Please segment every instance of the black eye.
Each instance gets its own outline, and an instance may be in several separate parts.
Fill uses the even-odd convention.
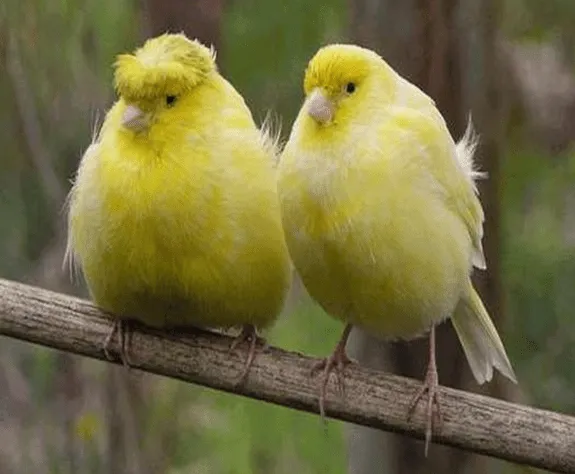
[[[347,82],[346,89],[345,87],[347,93],[349,94],[353,93],[356,89],[356,87],[355,83],[351,82],[349,82],[348,84]]]
[[[172,95],[168,95],[167,97],[166,95],[166,105],[168,106],[172,106],[175,104],[176,100],[176,96]]]

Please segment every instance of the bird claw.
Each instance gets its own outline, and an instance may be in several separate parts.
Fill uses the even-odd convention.
[[[315,376],[318,372],[322,371],[322,380],[320,385],[319,398],[319,407],[321,419],[325,421],[325,402],[327,387],[331,373],[335,373],[340,396],[344,398],[345,394],[344,373],[346,366],[352,363],[346,354],[344,350],[340,350],[336,349],[330,356],[315,363],[311,369],[310,374],[311,376]]]
[[[427,393],[426,410],[425,450],[425,457],[427,457],[432,436],[432,432],[443,423],[443,418],[441,408],[440,398],[437,369],[433,368],[428,368],[425,378],[422,385],[418,390],[412,399],[408,412],[408,420],[410,420],[417,406]]]
[[[230,352],[236,352],[239,345],[245,342],[249,343],[248,350],[248,355],[243,369],[236,383],[238,386],[244,383],[248,375],[256,355],[256,348],[259,343],[264,351],[268,346],[268,344],[264,338],[257,336],[256,329],[253,325],[244,325],[240,333],[232,342],[229,349]]]
[[[118,325],[118,321],[117,320],[113,322],[112,328],[108,334],[104,342],[103,346],[103,350],[104,354],[109,361],[113,361],[115,359],[111,353],[110,350],[112,340],[114,335],[117,330]]]
[[[106,357],[109,361],[113,361],[117,359],[110,351],[115,333],[118,332],[120,346],[119,355],[121,361],[124,367],[129,370],[131,365],[128,353],[129,351],[129,344],[130,328],[127,320],[115,319],[112,328],[103,344],[103,351]]]

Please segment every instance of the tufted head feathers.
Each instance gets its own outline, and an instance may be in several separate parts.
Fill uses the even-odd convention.
[[[168,95],[179,95],[190,90],[202,82],[210,72],[216,70],[214,51],[206,47],[196,40],[190,40],[183,34],[165,34],[149,40],[133,54],[125,54],[119,55],[115,64],[115,87],[119,95],[129,102],[141,102]]]

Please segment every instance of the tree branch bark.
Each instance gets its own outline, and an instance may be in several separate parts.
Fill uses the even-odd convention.
[[[271,347],[258,355],[246,384],[238,387],[236,381],[244,365],[243,358],[229,352],[231,338],[205,331],[163,332],[135,325],[130,338],[130,358],[134,368],[317,414],[317,383],[309,375],[313,358]],[[433,440],[438,443],[558,472],[575,472],[575,417],[569,416],[442,387],[443,424]],[[111,321],[89,302],[38,288],[0,279],[0,334],[105,361],[102,344],[112,327]],[[412,397],[419,385],[417,381],[355,366],[347,369],[345,398],[340,398],[335,390],[330,390],[326,402],[327,414],[333,418],[423,439],[424,414],[416,413],[412,422],[407,421],[406,414]]]

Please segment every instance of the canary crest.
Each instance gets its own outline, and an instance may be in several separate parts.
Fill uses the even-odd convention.
[[[178,95],[189,91],[204,81],[209,74],[216,69],[214,50],[206,47],[196,40],[190,40],[183,34],[165,34],[149,40],[133,54],[123,54],[118,56],[115,65],[115,87],[118,94],[128,101],[141,102],[163,95]]]

